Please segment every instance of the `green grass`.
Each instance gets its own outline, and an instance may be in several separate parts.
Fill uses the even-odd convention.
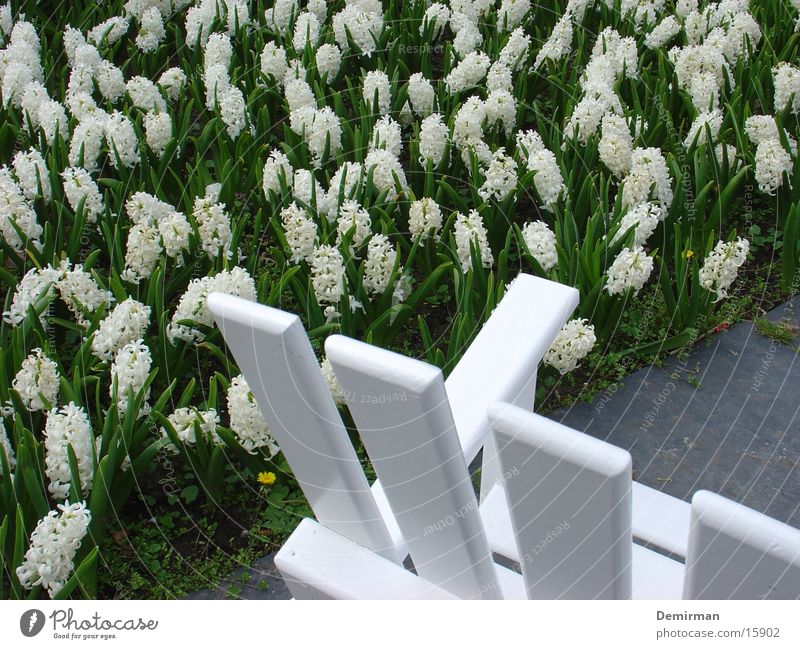
[[[789,347],[797,351],[800,349],[795,343],[800,329],[797,324],[788,319],[782,319],[774,323],[763,316],[755,321],[756,330],[761,334],[773,340]]]

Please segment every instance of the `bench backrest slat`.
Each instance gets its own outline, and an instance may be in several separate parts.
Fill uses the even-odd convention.
[[[403,561],[391,539],[331,394],[320,372],[316,357],[298,316],[221,293],[211,293],[206,301],[263,415],[319,521],[343,536],[395,561]]]
[[[510,404],[496,403],[489,408],[489,417],[498,450],[504,486],[528,597],[532,599],[629,599],[632,593],[631,470],[631,456],[625,451]]]
[[[498,599],[502,596],[476,499],[452,417],[441,371],[434,366],[342,336],[330,336],[326,342],[326,353],[348,398],[349,408],[399,526],[418,574],[428,581],[463,598]]]
[[[698,491],[693,497],[688,550],[686,559],[683,592],[683,599],[800,599],[800,534],[799,530],[719,495],[706,491]]]

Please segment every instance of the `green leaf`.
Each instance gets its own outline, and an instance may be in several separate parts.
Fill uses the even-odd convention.
[[[22,506],[17,504],[14,535],[15,541],[11,562],[9,566],[9,574],[11,581],[11,589],[16,599],[23,598],[22,587],[16,574],[16,568],[22,564],[27,544],[27,540],[25,524],[22,512]]]
[[[82,487],[79,474],[78,463],[74,450],[71,444],[67,444],[67,450],[68,460],[70,471],[71,482],[70,483],[70,500],[73,502],[78,502],[82,500],[81,489]]]
[[[199,493],[199,488],[195,485],[189,485],[181,490],[180,495],[181,499],[188,504],[190,504],[195,501]]]
[[[8,532],[8,524],[9,518],[7,514],[3,519],[2,524],[0,524],[0,567],[10,571],[13,566],[6,566],[5,559],[6,540]],[[5,593],[5,578],[0,579],[0,600],[4,600],[6,598]]]
[[[92,599],[95,597],[97,574],[97,561],[99,554],[99,549],[95,546],[84,559],[64,586],[53,598],[55,600],[64,600],[70,597],[73,592],[77,588],[85,598]]]

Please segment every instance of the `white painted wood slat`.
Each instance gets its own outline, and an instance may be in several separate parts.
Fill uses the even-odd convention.
[[[630,453],[509,404],[498,403],[490,406],[489,413],[505,481],[505,490],[528,595],[530,599],[626,599],[632,597],[631,462]]]
[[[415,575],[401,566],[346,538],[311,519],[304,519],[275,556],[275,563],[295,599],[396,600],[423,600],[457,599],[454,595]]]
[[[632,486],[633,508],[633,531],[635,537],[663,549],[680,557],[686,557],[688,544],[691,507],[689,503],[647,486],[639,482],[634,482]]]
[[[207,303],[262,413],[319,521],[347,538],[400,563],[407,554],[400,538],[392,538],[376,503],[331,394],[321,375],[315,355],[299,318],[285,312],[221,293],[211,293],[207,299]]]
[[[707,491],[698,491],[691,500],[692,514],[683,592],[684,599],[800,599],[800,530],[792,527],[724,497]]]
[[[330,336],[326,342],[326,353],[348,398],[349,408],[404,538],[418,574],[432,583],[463,598],[497,599],[503,596],[480,517],[477,503],[451,413],[441,371],[434,366],[342,336]]]

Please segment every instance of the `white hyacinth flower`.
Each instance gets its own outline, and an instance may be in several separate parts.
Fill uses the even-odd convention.
[[[626,175],[630,170],[633,151],[632,147],[633,139],[627,123],[623,117],[610,112],[602,118],[601,137],[598,147],[598,152],[601,160],[616,177],[620,178]]]
[[[279,195],[281,191],[281,177],[286,187],[291,187],[294,171],[287,157],[280,151],[276,149],[271,151],[263,168],[262,186],[266,198],[270,199],[270,191]]]
[[[128,80],[126,87],[127,93],[135,107],[147,112],[154,110],[161,112],[166,112],[167,108],[166,103],[159,91],[155,83],[145,77],[139,76],[135,76]]]
[[[646,35],[644,43],[647,48],[653,50],[657,50],[663,47],[676,36],[681,32],[681,26],[674,16],[670,15],[665,17]]]
[[[343,389],[335,374],[332,365],[328,359],[324,357],[320,365],[320,371],[324,380],[334,399],[335,403],[342,405],[346,403],[346,397]]]
[[[335,38],[338,45],[342,50],[347,50],[349,47],[348,32],[356,47],[365,55],[369,57],[376,51],[376,41],[380,39],[384,24],[382,11],[379,7],[377,11],[367,11],[355,3],[347,3],[342,11],[333,16],[332,24]]]
[[[590,353],[596,342],[596,338],[593,325],[588,324],[588,319],[572,319],[566,323],[559,332],[544,357],[544,363],[553,367],[563,375],[576,369],[579,363]]]
[[[25,241],[17,231],[17,227],[34,247],[41,249],[40,238],[43,230],[37,219],[36,213],[28,199],[24,196],[22,188],[15,182],[8,167],[2,166],[0,170],[0,233],[7,243],[18,252],[23,252]]]
[[[311,152],[314,165],[319,167],[327,149],[329,155],[334,157],[341,148],[341,138],[342,132],[340,119],[331,108],[327,106],[313,111],[305,128],[304,139]]]
[[[512,72],[509,66],[500,61],[496,61],[491,66],[487,74],[486,86],[489,91],[503,90],[510,93],[513,92],[513,79]]]
[[[306,11],[299,14],[296,19],[292,43],[296,52],[303,52],[307,43],[314,52],[320,35],[320,24],[319,20],[315,14]]]
[[[745,133],[752,143],[756,145],[768,140],[776,140],[780,139],[780,133],[774,117],[769,115],[752,115],[745,122]]]
[[[445,83],[449,92],[453,93],[460,92],[468,88],[475,86],[483,80],[487,73],[491,64],[489,57],[485,53],[479,52],[469,52],[464,59],[457,64],[445,78]]]
[[[49,265],[42,269],[32,268],[21,279],[16,288],[9,311],[3,312],[3,320],[16,327],[25,320],[28,315],[28,309],[40,299],[54,295],[56,283],[61,275],[60,271]],[[39,316],[43,326],[46,326],[47,309]]]
[[[248,453],[255,454],[258,449],[263,449],[269,459],[274,457],[280,450],[254,398],[244,377],[240,374],[231,381],[227,394],[227,407],[230,417],[230,428],[237,437],[240,444]]]
[[[96,142],[102,141],[105,120],[108,118],[108,112],[98,107],[92,95],[93,85],[86,90],[75,90],[68,92],[65,101],[71,115],[79,122],[71,136],[70,159],[72,164],[78,164],[77,159],[80,153],[80,148],[84,148],[84,161],[83,166],[90,171],[96,170],[96,158],[100,152],[101,145]]]
[[[378,70],[368,72],[364,79],[362,91],[363,99],[370,111],[375,104],[376,95],[377,97],[377,106],[379,115],[384,115],[389,112],[391,100],[391,86],[390,81],[385,72]]]
[[[483,140],[483,123],[486,118],[486,109],[485,104],[478,96],[471,96],[465,101],[456,114],[453,127],[452,140],[461,151],[462,159],[468,167],[471,163],[471,153],[475,154],[481,164],[488,165],[491,160],[491,150]]]
[[[342,58],[341,52],[337,46],[333,44],[325,43],[318,48],[315,53],[315,59],[317,71],[321,79],[329,83],[335,79],[339,72],[341,66]]]
[[[98,24],[87,32],[87,40],[96,45],[100,45],[102,41],[109,45],[113,45],[115,43],[126,34],[129,28],[130,20],[127,16],[112,16],[112,17]]]
[[[328,205],[328,211],[326,215],[329,221],[335,220],[338,214],[338,208],[343,201],[356,199],[361,191],[364,179],[363,167],[360,163],[345,161],[337,170],[331,178],[326,197],[326,201]]]
[[[110,304],[114,299],[112,293],[101,288],[89,272],[85,271],[82,264],[77,264],[70,269],[69,260],[65,260],[59,268],[60,276],[56,285],[62,299],[75,317],[77,323],[84,327],[88,326],[89,322],[84,315],[84,311],[88,311],[90,315],[97,311],[101,306]]]
[[[447,26],[450,19],[450,10],[448,6],[442,3],[434,2],[428,6],[423,17],[422,25],[420,27],[420,35],[423,35],[427,26],[432,25],[432,31],[431,35],[433,40],[437,40],[441,35],[443,31]]]
[[[220,93],[219,98],[219,107],[221,119],[226,126],[226,131],[229,137],[234,140],[236,139],[248,123],[245,100],[242,91],[238,88],[234,86],[229,86]]]
[[[313,220],[308,217],[306,210],[296,204],[292,203],[281,211],[281,217],[285,238],[291,254],[290,260],[296,263],[309,259],[317,242],[317,227]]]
[[[472,267],[471,249],[472,245],[476,246],[480,258],[484,268],[490,268],[495,261],[487,239],[487,232],[480,215],[476,210],[472,210],[466,217],[463,213],[457,213],[454,225],[454,235],[459,259],[464,273],[471,271]]]
[[[177,339],[189,342],[203,340],[204,335],[198,330],[178,323],[184,320],[190,320],[210,328],[213,324],[213,316],[207,306],[207,296],[213,292],[221,292],[255,302],[257,297],[255,282],[246,269],[235,267],[229,271],[222,270],[217,275],[193,279],[180,299],[167,329],[167,337],[174,346]]]
[[[719,135],[723,119],[722,112],[718,109],[711,111],[705,111],[699,114],[690,127],[689,131],[684,141],[684,147],[689,148],[695,141],[697,137],[697,145],[699,146],[707,142],[707,135],[706,126],[710,131],[713,144],[715,143]]]
[[[297,0],[275,0],[272,7],[265,11],[265,23],[267,28],[271,31],[278,33],[284,32],[288,29],[291,17],[298,11],[299,3]]]
[[[485,172],[485,180],[482,186],[477,191],[484,201],[492,199],[500,202],[510,195],[516,188],[518,178],[516,170],[517,164],[512,157],[505,154],[504,149],[500,148],[493,153],[491,162]]]
[[[64,107],[60,102],[49,99],[37,104],[36,115],[35,120],[38,124],[44,133],[46,143],[51,147],[59,135],[66,142],[69,138],[69,132],[67,115]]]
[[[5,452],[6,458],[10,471],[14,471],[16,464],[16,459],[13,447],[8,436],[3,420],[0,417],[0,449]],[[0,460],[0,477],[3,477],[3,464]]]
[[[372,136],[370,142],[370,150],[380,149],[384,149],[390,152],[394,157],[399,157],[402,150],[402,138],[400,125],[388,115],[378,120],[373,128]]]
[[[336,305],[341,299],[344,291],[345,271],[343,258],[340,252],[336,247],[328,245],[321,245],[314,248],[309,261],[312,272],[312,283],[318,303],[323,304]]]
[[[173,101],[179,97],[184,85],[186,81],[186,74],[179,68],[173,67],[166,70],[159,78],[157,83],[164,91],[169,99]]]
[[[419,141],[420,163],[424,168],[430,162],[435,166],[439,164],[443,159],[449,137],[449,130],[446,124],[444,123],[440,114],[434,113],[423,119],[420,130]]]
[[[40,348],[35,348],[23,361],[21,367],[12,382],[12,388],[17,391],[24,406],[31,411],[45,410],[53,407],[57,404],[60,378],[56,363],[45,355]]]
[[[558,262],[558,257],[555,234],[544,221],[535,221],[526,224],[522,229],[523,238],[531,254],[541,266],[544,271],[548,272],[557,266]]]
[[[506,44],[501,51],[497,59],[515,70],[519,69],[524,64],[527,59],[531,41],[530,36],[527,35],[522,27],[517,27],[511,34]]]
[[[143,121],[146,142],[151,151],[161,158],[166,147],[173,138],[172,121],[168,113],[160,113],[150,112],[145,115]]]
[[[663,207],[669,207],[673,199],[672,181],[666,161],[660,149],[654,148],[638,148],[634,150],[632,156],[631,169],[623,184],[623,203],[627,208],[654,199]]]
[[[231,247],[233,237],[230,217],[225,210],[225,206],[219,202],[215,196],[196,197],[193,208],[192,215],[198,226],[202,248],[208,255],[211,260],[221,256],[230,260],[234,256]]]
[[[274,82],[279,82],[283,79],[287,69],[287,61],[285,49],[279,46],[274,42],[267,42],[263,48],[260,57],[260,67],[262,74]]]
[[[512,30],[521,23],[525,16],[531,9],[531,4],[530,0],[502,0],[498,15],[498,27],[504,30],[508,31]]]
[[[203,411],[193,407],[183,407],[176,410],[167,417],[179,440],[186,445],[193,445],[197,442],[195,424],[199,424],[200,432],[211,439],[216,444],[221,444],[221,439],[216,431],[220,420],[216,410],[212,409]],[[171,451],[176,453],[179,451],[171,441],[165,446]],[[162,426],[161,433],[163,439],[170,440],[166,430]]]
[[[299,169],[295,171],[292,186],[293,199],[300,205],[309,209],[312,213],[327,214],[329,210],[327,203],[327,194],[309,169]]]
[[[13,161],[13,167],[20,186],[28,200],[32,201],[40,197],[47,203],[51,202],[52,195],[49,172],[46,164],[40,152],[32,146],[27,152],[16,152]]]
[[[700,283],[707,291],[715,291],[717,295],[716,302],[728,296],[728,290],[737,276],[739,268],[745,263],[749,249],[749,241],[740,237],[735,241],[729,242],[719,241],[712,252],[707,256],[700,272]]]
[[[48,488],[53,497],[62,500],[68,498],[72,484],[72,477],[68,453],[68,446],[74,451],[82,495],[86,496],[91,489],[94,476],[94,460],[93,449],[95,442],[88,416],[82,407],[71,402],[60,408],[54,408],[48,412],[45,428],[45,472],[50,482]]]
[[[528,155],[527,166],[528,170],[534,172],[533,181],[537,192],[542,201],[542,208],[550,212],[559,199],[566,191],[566,186],[563,180],[563,176],[559,167],[554,153],[546,148],[540,148]]]
[[[784,148],[782,143],[776,139],[767,139],[758,144],[755,156],[756,167],[755,172],[755,177],[761,191],[769,195],[774,195],[779,188],[784,184],[784,173],[791,179],[793,167],[792,157]]]
[[[43,586],[51,597],[56,596],[66,583],[75,566],[73,561],[91,522],[91,514],[84,502],[71,504],[67,500],[39,521],[30,539],[30,544],[22,564],[16,570],[16,574],[23,588],[30,590],[39,585]]]
[[[109,396],[113,398],[115,385],[117,389],[117,402],[120,418],[124,417],[128,409],[130,392],[136,397],[143,388],[151,369],[152,359],[149,347],[140,339],[125,344],[117,353],[111,367],[111,381],[109,387]],[[148,413],[151,408],[147,402],[150,390],[148,388],[137,418]]]
[[[473,23],[468,21],[463,23],[457,31],[452,43],[453,50],[461,57],[465,57],[475,52],[483,43],[483,36],[477,26]]]
[[[433,87],[429,80],[420,73],[413,73],[409,79],[408,90],[408,95],[412,110],[419,116],[423,118],[431,114],[434,108],[435,92]]]
[[[98,359],[109,362],[124,345],[144,337],[149,326],[152,308],[132,298],[128,298],[116,306],[111,313],[101,320],[92,340],[92,352]]]
[[[554,28],[550,36],[541,48],[538,53],[534,63],[534,68],[538,68],[547,60],[558,62],[570,53],[572,48],[573,30],[572,16],[568,12],[563,15]]]
[[[122,70],[109,61],[102,60],[95,74],[95,81],[102,97],[111,103],[116,103],[126,93],[126,84]]]
[[[636,247],[632,249],[625,247],[618,255],[607,272],[607,279],[605,287],[609,295],[622,294],[632,288],[635,296],[640,291],[649,278],[653,268],[653,259],[647,255],[642,247]]]
[[[666,211],[660,206],[651,202],[645,202],[628,209],[620,222],[619,229],[612,240],[612,244],[621,239],[630,228],[634,226],[634,247],[643,246],[655,230],[658,224],[666,215]]]
[[[83,208],[89,223],[95,223],[98,217],[104,210],[103,199],[98,186],[85,169],[70,167],[64,170],[61,175],[63,179],[63,189],[71,208],[76,212],[82,200],[84,202]]]
[[[356,201],[346,200],[342,205],[339,211],[339,216],[337,220],[337,236],[336,245],[341,245],[345,236],[352,231],[352,235],[349,247],[349,252],[351,255],[364,243],[371,233],[371,219],[368,211],[360,206]]]
[[[773,77],[773,82],[775,91],[774,96],[774,108],[776,112],[781,112],[791,106],[791,112],[797,114],[800,110],[800,68],[796,67],[788,62],[782,62],[772,69]]]
[[[414,238],[418,238],[422,241],[426,240],[429,236],[436,240],[438,240],[443,221],[441,210],[439,206],[434,199],[427,197],[412,202],[409,208],[409,231]]]
[[[135,40],[136,46],[143,52],[153,52],[158,49],[159,45],[164,39],[166,35],[162,14],[157,7],[152,6],[144,12],[140,18],[139,32]]]
[[[369,240],[367,255],[364,268],[363,286],[366,291],[372,295],[382,294],[388,287],[397,258],[397,252],[386,235],[376,234]]]
[[[401,193],[407,191],[408,187],[404,170],[398,157],[383,149],[376,149],[369,152],[364,161],[364,169],[367,174],[372,173],[373,184],[378,192],[387,192],[386,201],[395,201]]]
[[[121,275],[123,280],[133,284],[139,284],[142,280],[150,277],[155,269],[162,252],[161,238],[157,227],[149,222],[136,223],[129,231],[126,243],[125,267]]]
[[[490,128],[499,123],[504,129],[508,137],[513,133],[516,123],[517,102],[513,95],[509,90],[503,89],[495,89],[490,91],[484,104],[487,126]]]

